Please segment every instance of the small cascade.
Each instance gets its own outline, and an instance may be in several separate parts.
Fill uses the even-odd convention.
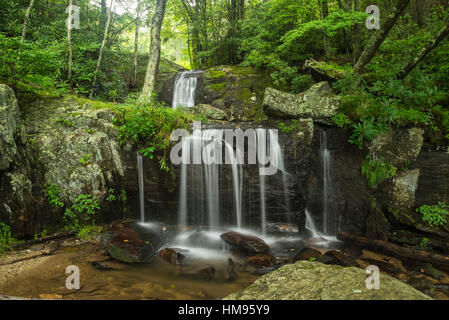
[[[176,77],[174,88],[173,96],[173,100],[172,107],[175,109],[179,107],[193,107],[195,104],[195,92],[197,85],[197,80],[198,82],[197,76],[200,71],[186,71],[179,73]]]
[[[144,201],[144,191],[143,170],[143,161],[142,156],[138,151],[137,153],[137,164],[138,174],[139,194],[140,215],[140,219],[141,223],[145,222]]]
[[[323,210],[322,214],[323,218],[323,231],[326,235],[330,232],[329,219],[329,198],[331,195],[331,176],[330,172],[331,168],[331,155],[328,149],[327,144],[327,133],[322,130],[320,138],[320,151],[322,160],[323,172],[323,198],[322,202]]]
[[[266,235],[266,206],[265,183],[265,175],[264,175],[259,172],[259,185],[260,203],[261,225],[262,234]],[[256,128],[257,142],[257,149],[258,151],[263,150],[266,148],[266,137],[265,130],[260,128],[258,128],[257,130]],[[259,161],[259,171],[261,171],[262,164]]]
[[[306,222],[305,227],[312,233],[312,237],[315,238],[319,238],[320,236],[318,229],[317,229],[312,216],[308,209],[306,207],[305,212],[306,218]]]

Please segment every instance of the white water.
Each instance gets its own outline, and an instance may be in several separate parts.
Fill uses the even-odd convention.
[[[179,221],[180,225],[187,225],[189,215],[202,215],[206,210],[207,214],[207,223],[202,222],[210,227],[216,227],[220,225],[220,192],[219,188],[223,181],[218,181],[224,168],[222,165],[222,149],[223,143],[228,151],[231,159],[232,181],[234,209],[236,218],[235,223],[238,227],[242,227],[242,182],[241,166],[237,163],[233,148],[223,140],[223,130],[219,129],[203,130],[201,136],[190,136],[185,138],[182,147],[182,159],[180,189]],[[202,205],[205,198],[206,208]]]
[[[312,234],[313,238],[317,238],[321,236],[320,235],[312,217],[311,214],[307,208],[305,210],[306,218],[306,222],[305,227],[312,232]]]
[[[138,151],[137,154],[137,162],[138,174],[139,194],[140,215],[141,223],[145,222],[144,201],[144,193],[143,172],[143,165],[142,156]]]
[[[175,109],[179,107],[193,107],[195,104],[195,92],[197,84],[197,77],[198,71],[186,71],[182,72],[176,76],[173,95],[173,100],[172,107]]]
[[[323,233],[328,234],[330,229],[329,226],[329,196],[331,196],[331,177],[330,173],[331,163],[331,156],[330,152],[327,147],[327,135],[325,131],[322,131],[320,139],[320,151],[322,160],[323,168],[323,198],[322,202],[323,210],[322,214],[323,216]]]

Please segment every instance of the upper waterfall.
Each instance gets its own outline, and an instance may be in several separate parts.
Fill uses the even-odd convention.
[[[195,93],[197,85],[198,80],[197,75],[200,71],[185,71],[176,75],[176,78],[174,86],[172,107],[175,109],[178,107],[193,107],[195,104]]]

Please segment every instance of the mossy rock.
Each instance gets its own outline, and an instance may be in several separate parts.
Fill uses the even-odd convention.
[[[257,280],[247,288],[226,297],[225,300],[431,300],[430,297],[418,291],[411,286],[389,276],[384,274],[380,274],[380,288],[371,290],[367,289],[366,283],[367,275],[364,269],[353,267],[344,267],[333,265],[326,265],[318,262],[300,261],[294,264],[284,266],[270,273],[263,276]]]

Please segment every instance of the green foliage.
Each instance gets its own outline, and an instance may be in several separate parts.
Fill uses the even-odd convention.
[[[75,232],[80,232],[82,228],[88,226],[95,225],[95,215],[97,210],[100,210],[99,200],[94,196],[87,194],[80,194],[77,198],[71,208],[67,208],[64,214],[63,219],[65,225],[65,229]]]
[[[74,127],[74,123],[72,121],[62,118],[57,118],[55,122],[63,125],[70,128],[73,127]]]
[[[430,224],[431,225],[436,227],[444,225],[447,221],[447,217],[449,214],[449,205],[443,202],[438,202],[438,205],[424,205],[416,209],[416,211],[422,214],[422,220]]]
[[[2,222],[0,222],[0,252],[11,249],[12,245],[15,241],[11,234],[11,227]]]
[[[60,192],[57,186],[53,184],[50,185],[46,187],[47,192],[46,196],[51,208],[61,208],[65,205],[60,201],[59,196],[59,194]]]
[[[429,248],[428,242],[429,244],[429,238],[424,237],[424,239],[423,237],[419,245],[424,248]]]
[[[125,113],[124,122],[119,128],[119,136],[122,142],[131,141],[142,147],[140,151],[142,154],[152,159],[157,151],[163,154],[159,158],[161,169],[168,170],[165,160],[166,153],[170,144],[170,134],[176,129],[182,128],[187,129],[190,122],[196,118],[187,113],[180,108],[174,109],[159,105],[154,102],[148,105],[139,105],[135,107],[127,109]]]
[[[101,232],[102,231],[102,227],[97,226],[93,225],[89,225],[81,227],[77,233],[77,238],[84,240],[92,240],[96,238]]]
[[[292,132],[292,131],[296,132],[300,132],[302,129],[302,125],[300,121],[298,120],[293,119],[287,124],[283,122],[279,123],[279,127],[283,132],[288,133]]]
[[[109,202],[115,201],[116,200],[116,196],[114,194],[115,190],[114,192],[114,188],[113,190],[112,188],[108,190],[108,197],[105,199]]]
[[[362,174],[367,180],[368,184],[371,188],[375,188],[386,180],[391,178],[395,176],[398,169],[389,163],[389,162],[382,159],[375,160],[368,156],[362,161]]]
[[[84,166],[88,165],[90,160],[92,156],[91,154],[87,154],[81,157],[83,158],[80,159],[80,163]]]

